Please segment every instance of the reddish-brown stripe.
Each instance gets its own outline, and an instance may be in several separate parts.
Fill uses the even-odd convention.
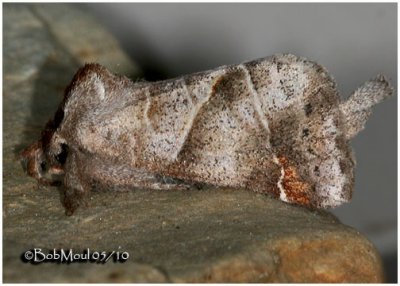
[[[302,181],[297,172],[295,167],[290,164],[289,160],[285,157],[282,156],[277,158],[284,169],[284,177],[282,183],[285,193],[287,197],[290,202],[294,202],[301,205],[309,205],[311,200],[310,197],[310,185],[307,183]]]

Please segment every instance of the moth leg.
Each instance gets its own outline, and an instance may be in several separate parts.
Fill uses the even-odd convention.
[[[185,190],[190,189],[191,185],[181,180],[156,174],[141,170],[134,169],[126,165],[119,165],[96,158],[82,154],[79,155],[71,152],[66,162],[63,192],[64,193],[63,202],[66,211],[66,215],[72,215],[79,206],[83,205],[87,205],[87,201],[92,188],[98,188],[126,190],[130,188],[140,188],[158,190]]]
[[[132,188],[138,188],[162,190],[184,190],[190,188],[190,184],[178,179],[157,174],[146,170],[133,168],[127,164],[123,164],[94,157],[86,156],[82,162],[84,162],[87,169],[86,171],[80,173],[83,174],[87,174],[86,177],[91,179],[95,187],[106,189],[128,190]]]
[[[146,188],[158,190],[186,190],[192,187],[190,184],[178,179],[173,178],[164,176],[154,175],[154,179],[153,180],[145,181],[143,187]]]
[[[131,168],[131,167],[122,165],[118,166],[107,164],[101,165],[97,162],[95,165],[97,169],[92,171],[93,178],[98,185],[112,187],[123,187],[122,190],[126,190],[132,188],[137,188],[159,190],[185,190],[190,188],[191,185],[181,180],[153,173],[147,171]]]
[[[87,205],[88,194],[90,193],[91,187],[88,179],[85,175],[84,168],[81,166],[85,166],[84,162],[75,154],[71,153],[69,158],[67,159],[65,167],[66,173],[64,178],[63,193],[64,196],[62,200],[63,205],[65,208],[65,212],[68,216],[72,215],[79,206],[83,205]]]

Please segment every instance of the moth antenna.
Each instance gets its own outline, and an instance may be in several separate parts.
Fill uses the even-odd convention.
[[[383,75],[378,75],[373,79],[366,82],[355,91],[353,93],[348,99],[340,104],[340,108],[343,114],[345,121],[345,126],[346,138],[350,140],[362,130],[364,129],[366,122],[372,112],[372,107],[393,94],[393,88],[388,81]]]

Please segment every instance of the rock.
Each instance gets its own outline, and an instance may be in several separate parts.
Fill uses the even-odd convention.
[[[114,39],[85,12],[75,5],[45,4],[4,4],[4,12],[3,181],[3,282],[65,282],[323,282],[383,282],[380,258],[374,246],[356,231],[342,224],[329,213],[291,206],[263,195],[244,190],[212,189],[164,192],[160,191],[136,190],[129,192],[94,192],[88,207],[79,209],[75,215],[66,217],[60,202],[60,192],[55,188],[40,186],[23,172],[17,155],[19,151],[38,138],[45,123],[54,113],[62,97],[63,90],[78,67],[87,61],[98,61],[118,73],[134,75],[139,71],[120,49]],[[119,253],[128,252],[130,257],[125,262],[87,263],[60,264],[49,262],[36,265],[22,262],[25,251],[40,247],[46,254],[53,249],[72,250],[78,254],[89,248],[91,252],[114,251]]]
[[[35,247],[73,249],[79,251],[89,248],[93,251],[127,251],[131,257],[123,264],[109,262],[120,278],[135,282],[161,282],[166,281],[181,282],[382,282],[382,270],[378,254],[372,244],[354,230],[341,224],[330,214],[291,206],[268,197],[243,190],[215,189],[164,192],[140,190],[120,193],[94,193],[89,207],[81,209],[72,217],[65,216],[59,201],[59,194],[53,189],[34,190],[34,182],[27,182],[23,186],[11,188],[7,192],[14,192],[13,200],[8,198],[4,206],[4,281],[9,282],[82,282],[99,281],[99,275],[106,278],[115,274],[106,274],[103,269],[115,273],[104,266],[89,263],[69,265],[65,273],[58,270],[63,266],[55,264],[42,264],[36,267],[22,263],[19,256],[27,250]],[[46,269],[37,276],[38,267]],[[70,281],[71,273],[77,278]],[[22,270],[26,275],[20,276]]]

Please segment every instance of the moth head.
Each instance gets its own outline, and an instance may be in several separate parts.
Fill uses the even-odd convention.
[[[22,165],[28,175],[36,179],[41,183],[45,185],[58,185],[62,182],[64,175],[64,167],[68,152],[68,146],[65,144],[52,141],[49,145],[44,144],[43,140],[39,140],[26,148],[21,154],[22,159],[21,160]]]

